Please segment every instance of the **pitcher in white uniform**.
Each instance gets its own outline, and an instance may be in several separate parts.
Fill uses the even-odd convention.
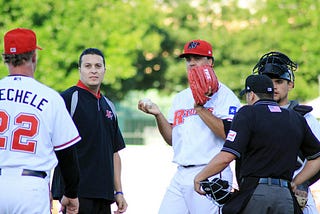
[[[196,193],[193,187],[193,180],[196,174],[221,150],[226,136],[226,132],[229,128],[234,115],[240,106],[240,103],[236,95],[227,87],[223,83],[219,82],[219,90],[202,106],[196,105],[190,88],[186,88],[175,96],[167,120],[161,112],[156,104],[150,101],[140,100],[137,107],[144,112],[155,116],[159,130],[166,143],[172,147],[174,152],[173,162],[178,165],[177,170],[165,194],[159,210],[159,214],[216,214],[221,213],[221,209],[207,198]],[[212,52],[212,46],[207,42],[203,40],[193,40],[186,43],[180,58],[185,58],[186,62],[186,70],[195,66],[207,65],[214,66],[214,58]],[[223,172],[215,176],[222,178],[232,183],[233,175],[230,167],[227,167]]]

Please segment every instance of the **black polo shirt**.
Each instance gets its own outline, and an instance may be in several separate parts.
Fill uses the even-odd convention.
[[[98,97],[94,95],[84,88],[73,86],[61,94],[66,104],[67,109],[70,111],[71,102],[71,98],[74,91],[78,90],[78,102],[73,117],[74,122],[77,127],[81,137],[81,141],[76,145],[80,169],[80,184],[79,197],[96,198],[101,198],[109,200],[114,200],[114,176],[113,157],[114,153],[126,147],[119,128],[117,119],[105,99],[102,95]]]
[[[269,177],[285,179],[291,181],[295,167],[299,147],[307,159],[314,159],[320,155],[320,143],[312,133],[304,117],[292,110],[281,108],[276,102],[269,100],[261,100],[252,105],[247,105],[242,107],[235,116],[222,151],[230,152],[239,158],[241,162],[240,171],[240,179],[244,177]]]

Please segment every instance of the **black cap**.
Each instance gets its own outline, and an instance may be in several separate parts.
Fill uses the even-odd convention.
[[[265,75],[251,75],[246,78],[245,89],[244,89],[240,92],[240,96],[242,96],[246,93],[252,91],[255,93],[273,94],[274,92],[274,88],[272,80],[267,76]]]

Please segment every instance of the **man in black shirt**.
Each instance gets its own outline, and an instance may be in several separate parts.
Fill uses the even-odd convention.
[[[281,108],[273,99],[274,90],[272,80],[268,77],[264,75],[250,75],[246,80],[246,86],[241,94],[246,94],[246,98],[248,105],[244,106],[239,110],[234,119],[224,145],[220,153],[215,156],[210,162],[194,179],[195,189],[198,193],[204,195],[204,191],[200,189],[200,181],[204,180],[211,176],[216,174],[226,167],[230,162],[236,159],[241,161],[238,180],[241,181],[239,185],[239,191],[233,194],[231,198],[223,207],[223,213],[258,213],[297,213],[302,211],[298,208],[290,187],[290,182],[294,173],[297,154],[300,148],[307,160],[304,170],[294,178],[293,188],[316,173],[320,168],[320,145],[318,139],[314,136],[307,123],[304,117],[292,110]]]
[[[268,52],[262,56],[254,68],[253,67],[253,72],[259,74],[266,75],[272,79],[274,87],[274,100],[278,103],[280,107],[292,109],[304,116],[310,128],[316,137],[320,140],[320,124],[318,120],[312,114],[312,106],[302,105],[296,100],[289,100],[289,93],[294,89],[295,83],[295,78],[294,71],[296,71],[298,67],[298,64],[292,61],[288,56],[283,53],[279,52]],[[316,204],[309,187],[320,178],[320,170],[318,173],[307,181],[300,185],[295,193],[300,202],[300,205],[303,210],[303,214],[313,214],[318,213]],[[305,159],[299,151],[296,164],[296,170],[294,174],[297,174],[302,168],[304,164]]]
[[[122,150],[126,146],[119,128],[117,119],[113,104],[105,96],[100,93],[100,87],[106,71],[104,54],[96,48],[88,48],[83,51],[79,58],[79,67],[80,79],[76,85],[68,89],[61,94],[70,113],[78,129],[82,139],[76,146],[80,169],[79,214],[90,214],[111,213],[111,209],[110,205],[115,201],[118,207],[117,213],[124,213],[128,207],[122,191],[121,178],[121,160],[118,151]],[[59,174],[59,168],[57,168],[53,177],[52,192],[54,199],[59,199],[61,195],[62,186]]]

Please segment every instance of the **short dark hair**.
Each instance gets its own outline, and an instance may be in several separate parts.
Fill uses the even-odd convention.
[[[14,67],[22,65],[25,62],[30,60],[35,52],[35,50],[32,51],[20,54],[2,54],[4,62],[5,63],[11,63]]]
[[[105,58],[103,52],[96,48],[88,48],[84,50],[81,54],[79,58],[79,62],[78,66],[81,67],[82,59],[83,56],[86,55],[92,54],[93,55],[98,55],[102,57],[103,59],[103,63],[105,67]]]

